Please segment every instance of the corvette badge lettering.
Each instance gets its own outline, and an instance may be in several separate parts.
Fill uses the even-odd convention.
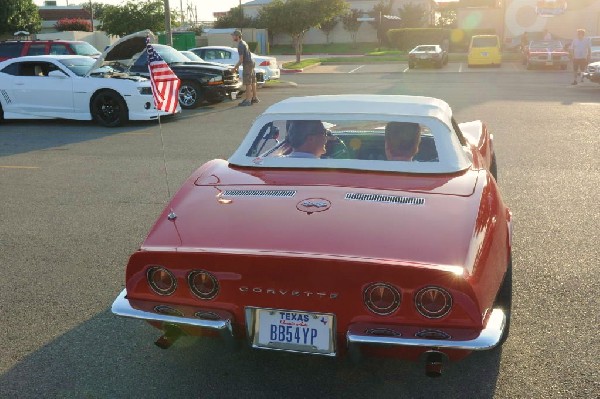
[[[296,206],[298,210],[305,212],[309,214],[320,212],[328,210],[331,206],[331,202],[326,199],[320,198],[307,198],[299,202]]]
[[[243,293],[266,294],[287,296],[306,297],[315,296],[319,298],[338,299],[339,294],[335,292],[324,292],[302,291],[298,290],[276,289],[268,288],[243,286],[239,288],[239,291]]]

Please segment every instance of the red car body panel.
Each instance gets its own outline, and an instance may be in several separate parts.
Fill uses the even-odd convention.
[[[161,330],[174,323],[186,334],[206,335],[206,329],[192,323],[178,323],[179,318],[191,320],[206,312],[230,323],[233,336],[251,339],[251,309],[277,309],[335,315],[335,355],[351,350],[350,337],[376,330],[403,337],[403,345],[364,347],[364,353],[415,358],[434,347],[454,360],[466,355],[470,347],[427,344],[411,346],[423,334],[432,331],[450,341],[467,342],[477,339],[492,321],[497,296],[510,264],[511,240],[511,213],[503,202],[496,182],[489,169],[494,158],[492,137],[480,121],[460,125],[472,160],[471,168],[451,174],[419,174],[307,168],[303,169],[239,167],[222,160],[209,161],[190,176],[158,218],[140,249],[130,257],[126,275],[126,299],[130,307],[147,315],[158,313],[161,306],[176,318],[162,319],[122,313],[127,316],[145,319]],[[444,289],[452,298],[451,311],[438,318],[426,318],[415,306],[417,293],[424,288],[434,286]],[[375,314],[365,303],[365,290],[373,284],[383,282],[396,288],[400,295],[398,308],[389,314]],[[189,275],[194,271],[206,271],[218,281],[218,294],[208,299],[200,299],[189,287]],[[148,284],[147,270],[158,266],[166,268],[176,280],[176,288],[167,295],[158,295]],[[410,199],[400,203],[356,199],[347,195],[352,193]],[[254,193],[267,190],[272,193],[293,192],[288,196],[233,195],[234,192]],[[305,205],[305,201],[323,203],[322,208]]]

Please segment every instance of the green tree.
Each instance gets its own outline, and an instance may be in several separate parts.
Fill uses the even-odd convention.
[[[369,23],[376,29],[379,46],[381,47],[383,41],[387,42],[387,38],[384,19],[383,16],[392,14],[393,0],[380,0],[373,8],[369,15],[376,19]]]
[[[399,8],[399,15],[401,19],[401,23],[403,28],[420,28],[424,25],[427,20],[426,15],[426,11],[422,5],[409,3]]]
[[[439,28],[455,28],[457,25],[457,14],[456,10],[444,10],[439,12],[439,16],[436,21],[435,26]]]
[[[329,44],[329,39],[330,35],[333,30],[337,25],[339,22],[337,18],[333,18],[331,19],[323,22],[319,25],[319,29],[326,35],[326,43]]]
[[[244,16],[242,15],[243,11],[239,6],[230,9],[228,13],[224,16],[217,19],[214,24],[215,28],[250,28],[256,26],[256,22],[253,18]]]
[[[342,16],[342,22],[345,30],[349,32],[353,41],[354,46],[356,46],[357,34],[362,22],[357,19],[362,16],[362,12],[356,9],[351,9],[349,12]]]
[[[38,33],[41,29],[41,19],[39,13],[38,7],[34,4],[33,0],[0,0],[0,34],[12,34],[18,31],[26,31],[30,33]]]
[[[119,36],[123,36],[146,29],[156,32],[165,31],[165,19],[164,4],[163,0],[148,0],[144,2],[137,2],[129,1],[123,5],[119,6],[113,6],[109,5],[105,7],[102,15],[100,29],[111,35]],[[178,26],[177,13],[171,13],[171,22],[172,26]]]
[[[288,0],[284,2],[281,0],[275,0],[262,8],[259,14],[259,22],[273,33],[281,33],[290,35],[295,49],[296,61],[300,63],[304,36],[308,30],[314,27],[318,27],[324,22],[344,13],[347,8],[347,4],[345,0]]]
[[[89,2],[84,2],[79,4],[84,10],[88,11],[92,15],[95,20],[100,20],[102,19],[104,14],[104,9],[109,5],[97,2],[93,2],[87,1]]]

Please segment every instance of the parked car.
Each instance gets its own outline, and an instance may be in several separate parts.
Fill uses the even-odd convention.
[[[230,160],[213,159],[192,173],[155,222],[143,244],[128,260],[125,287],[111,306],[113,314],[143,320],[164,332],[155,344],[166,349],[182,335],[219,335],[229,342],[245,342],[258,349],[331,356],[381,354],[415,359],[423,355],[429,375],[439,375],[444,358],[459,359],[472,351],[489,350],[503,343],[508,335],[511,310],[511,254],[512,218],[496,182],[497,167],[492,135],[480,120],[457,123],[448,104],[435,98],[397,95],[332,95],[289,98],[271,106],[256,119]],[[391,122],[418,124],[421,138],[414,161],[386,161],[385,128]],[[290,135],[300,121],[321,125],[322,129],[300,133],[326,139],[326,153],[319,158],[290,157]]]
[[[181,79],[180,96],[180,104],[183,109],[193,109],[205,102],[212,104],[221,102],[228,97],[232,98],[237,96],[242,87],[242,83],[237,72],[234,72],[232,67],[213,63],[199,63],[190,60],[173,47],[160,44],[153,44],[155,51],[162,57],[172,70]],[[144,50],[130,56],[135,61],[127,69],[130,74],[149,77],[147,62],[147,54],[144,46]]]
[[[102,53],[89,43],[84,41],[52,40],[8,40],[4,41],[0,41],[0,62],[12,58],[29,55],[76,55],[89,56],[97,59]]]
[[[237,48],[224,46],[206,46],[204,47],[194,48],[188,49],[203,59],[210,62],[217,62],[235,66],[239,60],[239,56]],[[252,53],[252,57],[255,62],[255,67],[263,68],[265,72],[264,80],[280,79],[280,70],[276,58],[274,57],[258,55]]]
[[[589,38],[591,46],[591,55],[590,62],[595,62],[600,61],[600,36],[591,36]]]
[[[409,53],[408,65],[410,69],[414,68],[418,65],[433,65],[437,68],[441,68],[448,63],[448,53],[439,45],[419,45],[412,49]]]
[[[536,67],[558,67],[563,70],[567,69],[570,59],[569,52],[565,50],[564,45],[561,41],[555,40],[542,40],[540,41],[531,41],[527,47],[523,49],[522,56],[522,64],[526,66],[528,70]]]
[[[101,125],[109,127],[121,126],[129,120],[155,120],[161,115],[169,115],[163,111],[158,112],[154,107],[150,80],[117,72],[108,67],[97,68],[96,61],[90,57],[71,55],[21,56],[0,62],[0,86],[2,93],[0,97],[0,119],[57,119],[94,120]]]
[[[180,51],[183,55],[187,57],[191,61],[212,64],[223,65],[227,65],[229,64],[213,63],[209,63],[191,51],[187,50],[188,51]],[[265,69],[259,68],[255,68],[255,72],[257,84],[259,88],[263,86],[265,82],[265,78],[264,77],[266,73]],[[240,76],[243,72],[243,67],[240,66],[239,71]],[[245,91],[245,87],[241,87],[240,91]]]
[[[600,61],[596,61],[589,64],[588,65],[585,72],[584,71],[583,77],[586,78],[592,82],[599,83],[600,83]]]
[[[479,66],[485,65],[499,67],[502,61],[502,57],[500,45],[500,41],[497,35],[474,35],[471,39],[468,54],[468,67]]]

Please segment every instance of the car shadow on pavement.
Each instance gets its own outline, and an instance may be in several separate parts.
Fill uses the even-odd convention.
[[[95,140],[114,135],[137,132],[154,128],[158,129],[158,121],[131,121],[121,127],[109,128],[100,126],[91,121],[44,120],[40,121],[10,120],[3,120],[0,125],[0,157],[47,149],[88,141]],[[178,116],[161,118],[161,124],[171,123],[176,120]],[[29,136],[31,140],[24,140],[22,136]]]
[[[501,350],[475,353],[459,362],[449,364],[441,378],[430,378],[425,376],[423,367],[417,363],[385,358],[369,358],[356,365],[345,359],[256,350],[245,347],[237,351],[228,350],[219,339],[183,337],[168,350],[159,349],[153,343],[160,333],[141,321],[115,317],[108,309],[26,356],[0,377],[0,397],[5,398],[183,398],[238,398],[242,397],[265,398],[313,398],[317,397],[342,398],[392,397],[397,398],[466,397],[493,398],[499,371]]]

